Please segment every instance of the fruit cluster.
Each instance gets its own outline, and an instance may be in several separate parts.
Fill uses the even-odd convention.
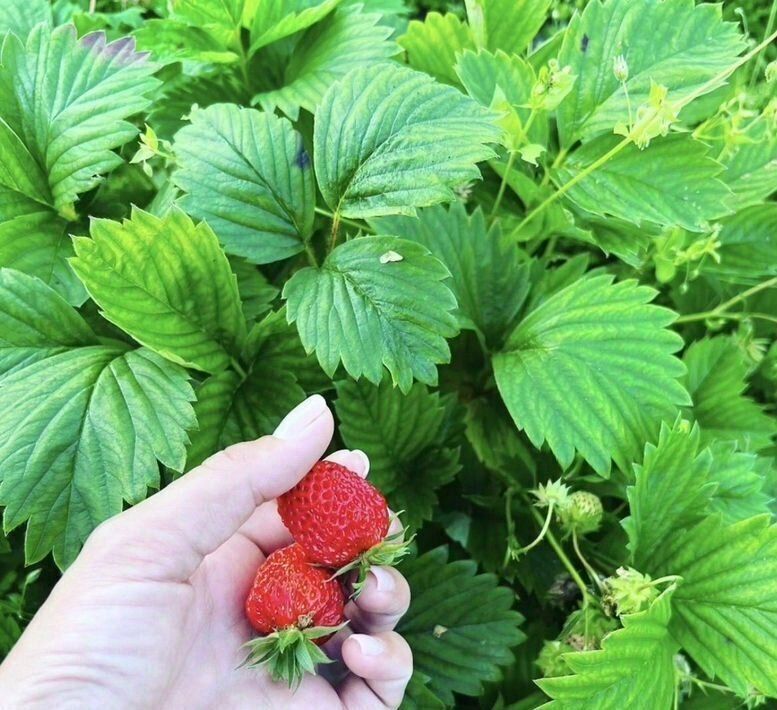
[[[294,539],[293,544],[271,553],[259,568],[245,605],[247,618],[255,630],[263,635],[247,643],[250,652],[245,664],[252,666],[265,666],[274,680],[284,681],[296,688],[305,673],[315,673],[317,664],[331,662],[319,646],[345,624],[344,608],[348,594],[355,597],[361,591],[371,564],[392,565],[406,553],[407,545],[401,534],[387,538],[391,520],[386,500],[376,488],[352,471],[335,462],[319,461],[298,484],[278,499],[278,510],[282,520]],[[341,581],[343,573],[358,569],[357,580],[346,587]]]

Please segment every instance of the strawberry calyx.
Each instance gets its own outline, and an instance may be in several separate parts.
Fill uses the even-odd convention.
[[[358,570],[355,580],[352,584],[352,590],[351,599],[356,599],[362,592],[370,569],[374,566],[394,566],[409,553],[412,540],[415,536],[405,539],[405,534],[403,530],[399,532],[389,536],[384,540],[364,552],[350,563],[342,567],[333,573],[332,577],[335,578],[353,570]]]
[[[333,662],[315,641],[331,635],[345,627],[348,622],[335,626],[311,626],[312,618],[308,615],[299,617],[297,624],[248,641],[243,647],[248,649],[248,655],[240,667],[254,668],[263,666],[269,673],[273,681],[286,683],[290,689],[296,690],[306,673],[316,675],[316,666]]]

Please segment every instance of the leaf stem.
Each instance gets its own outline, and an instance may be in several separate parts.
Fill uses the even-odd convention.
[[[369,228],[369,226],[347,218],[340,217],[340,222],[368,233],[374,233],[372,229]],[[334,220],[335,215],[334,213],[319,207],[315,207],[314,210],[315,213],[328,218]]]
[[[329,250],[330,254],[335,248],[337,243],[337,239],[341,220],[341,218],[338,210],[332,215],[331,236]]]
[[[232,357],[230,360],[230,364],[237,374],[244,380],[247,378],[247,372],[236,358]]]
[[[504,195],[509,174],[511,172],[515,159],[516,151],[510,150],[508,159],[505,170],[503,174],[499,189],[489,217],[492,222],[495,217]]]
[[[548,507],[548,511],[543,525],[537,537],[532,542],[516,551],[514,557],[526,553],[540,543],[544,538],[548,531],[552,518],[554,510],[554,505],[550,504]]]
[[[748,289],[726,301],[713,309],[708,311],[685,315],[676,319],[674,323],[682,323],[708,319],[709,318],[720,318],[733,320],[737,320],[746,317],[752,317],[770,321],[777,321],[777,319],[766,314],[758,313],[746,314],[727,313],[728,309],[752,296],[759,292],[777,285],[777,277],[773,277]]]
[[[758,57],[749,81],[748,88],[752,90],[762,69],[764,60],[764,54],[762,50],[759,50]],[[770,12],[764,32],[764,39],[772,32],[777,14],[777,0],[772,0]]]
[[[576,531],[573,531],[572,536],[573,548],[578,558],[599,590],[602,591],[602,584],[598,574],[583,555],[580,549]]]
[[[306,240],[304,244],[305,249],[308,260],[311,266],[318,269],[319,264],[315,253],[310,242]]]
[[[586,608],[590,603],[590,596],[584,581],[567,556],[562,547],[551,531],[548,529],[545,540],[546,539],[566,569],[581,591],[584,605]],[[530,510],[538,524],[543,525],[543,518],[532,505]]]

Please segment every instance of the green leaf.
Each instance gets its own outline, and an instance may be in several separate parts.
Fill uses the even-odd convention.
[[[371,382],[378,384],[384,375],[383,365],[389,370],[393,382],[405,392],[409,391],[414,378],[429,384],[437,383],[437,364],[448,362],[451,354],[445,339],[457,334],[455,320],[450,312],[455,308],[455,298],[442,282],[448,274],[444,266],[423,247],[413,242],[392,237],[364,237],[349,241],[337,247],[327,258],[321,268],[306,268],[295,273],[284,287],[283,296],[287,301],[289,323],[295,321],[306,352],[315,351],[322,368],[331,378],[341,360],[348,373],[357,379],[363,376]]]
[[[677,133],[653,141],[644,152],[631,144],[569,190],[566,194],[576,205],[593,214],[601,216],[610,215],[638,224],[645,221],[663,225],[676,225],[692,231],[703,231],[709,228],[708,221],[730,212],[726,205],[732,194],[719,178],[723,167],[707,155],[707,147],[687,134]],[[557,183],[562,184],[574,178],[620,142],[616,136],[603,136],[587,143],[573,153],[556,173]]]
[[[39,24],[31,33],[25,46],[15,36],[9,36],[3,45],[0,81],[0,135],[12,131],[29,154],[46,171],[49,194],[27,195],[53,206],[63,215],[72,217],[73,205],[78,195],[96,186],[102,174],[120,165],[123,160],[113,151],[137,135],[137,128],[125,119],[144,109],[149,103],[146,97],[159,83],[152,75],[156,68],[145,55],[135,52],[133,39],[126,38],[107,44],[103,34],[97,32],[77,40],[74,26],[64,26],[51,30]],[[55,73],[44,69],[57,66]],[[0,183],[5,182],[0,171]]]
[[[706,261],[703,267],[704,274],[711,274],[722,280],[738,284],[754,284],[762,279],[777,275],[777,260],[774,256],[777,252],[777,203],[769,203],[747,207],[722,221],[722,227],[718,236],[720,243],[718,251],[720,263],[710,260]]]
[[[176,184],[186,193],[179,201],[182,207],[195,218],[208,220],[228,253],[243,257],[254,263],[267,263],[284,259],[302,251],[313,227],[315,199],[315,187],[310,162],[300,136],[286,119],[231,104],[217,104],[191,113],[191,124],[177,133],[174,146],[179,166],[173,177]]]
[[[210,455],[234,443],[252,440],[272,433],[285,415],[305,398],[305,394],[291,372],[275,369],[257,359],[244,382],[233,371],[224,371],[210,377],[197,389],[197,401],[194,407],[200,429],[191,435],[192,444],[187,455],[186,466],[187,470],[199,464]]]
[[[70,262],[106,318],[121,328],[138,341],[174,362],[208,372],[217,372],[227,367],[239,353],[245,336],[245,325],[235,279],[211,229],[204,222],[196,225],[182,212],[174,209],[161,219],[135,208],[131,218],[120,223],[108,220],[92,220],[91,238],[75,239],[76,258]]]
[[[456,194],[452,189],[480,176],[475,163],[495,155],[486,143],[499,141],[501,133],[490,113],[451,87],[442,86],[429,77],[395,64],[382,64],[354,70],[328,90],[316,114],[314,145],[316,175],[324,200],[336,213],[346,217],[372,217],[390,214],[413,214],[415,208],[452,200]]]
[[[47,0],[4,0],[0,7],[0,38],[9,31],[25,41],[35,25],[39,23],[52,24],[52,16],[51,7]]]
[[[521,615],[513,610],[514,594],[509,588],[497,586],[497,576],[490,574],[476,574],[476,564],[470,560],[462,560],[448,563],[448,548],[439,547],[401,565],[400,569],[410,584],[412,596],[410,608],[396,629],[412,647],[415,672],[429,677],[428,689],[448,706],[454,705],[454,693],[471,696],[480,695],[483,682],[501,680],[500,668],[511,664],[515,661],[510,649],[526,638],[517,626],[524,620]]]
[[[97,339],[83,318],[66,303],[62,297],[38,279],[18,271],[2,268],[0,272],[0,377],[16,369],[55,355],[74,347],[97,345]]]
[[[675,688],[674,654],[679,648],[668,631],[672,610],[671,603],[673,586],[654,600],[646,611],[623,616],[623,627],[605,637],[601,650],[567,653],[563,658],[576,675],[540,679],[536,682],[553,700],[541,707],[556,710],[581,710],[593,708],[597,710],[649,710],[672,707]]]
[[[454,68],[458,54],[466,49],[476,49],[469,26],[453,13],[441,14],[437,12],[429,12],[423,21],[411,20],[405,33],[398,39],[398,43],[406,52],[408,64],[414,69],[424,72],[445,83],[456,85],[460,82]]]
[[[681,575],[683,580],[673,598],[673,616],[670,628],[672,635],[710,678],[718,678],[742,697],[753,687],[770,696],[777,695],[777,597],[777,526],[769,526],[769,515],[758,516],[726,526],[720,515],[708,517],[686,533],[674,536],[657,553],[646,572],[656,576],[668,574]]]
[[[174,7],[174,17],[182,20],[209,33],[224,47],[237,46],[242,42],[240,36],[245,0],[176,0]]]
[[[445,265],[451,274],[448,284],[455,296],[459,306],[458,315],[460,327],[477,329],[484,335],[487,343],[498,346],[507,330],[512,324],[528,293],[528,262],[523,263],[519,251],[513,242],[502,234],[498,225],[487,228],[485,216],[480,208],[469,216],[461,202],[455,202],[448,209],[438,206],[419,210],[417,218],[404,216],[384,217],[371,221],[371,225],[381,234],[395,234],[419,243],[427,249]]]
[[[711,446],[713,456],[712,477],[717,484],[717,489],[709,501],[711,509],[722,514],[726,522],[734,522],[758,515],[769,513],[771,498],[764,489],[767,476],[771,474],[772,460],[736,450],[735,444],[723,442],[715,442]]]
[[[238,289],[242,303],[244,315],[247,321],[254,321],[271,309],[272,303],[279,294],[279,290],[269,282],[256,266],[237,258],[231,258],[230,267],[237,279]]]
[[[547,13],[551,4],[550,0],[465,0],[467,15],[477,46],[495,52],[499,50],[509,53],[520,54],[527,48],[547,18]]]
[[[611,276],[601,275],[578,281],[551,296],[523,319],[509,337],[503,351],[494,356],[493,363],[497,386],[514,420],[537,448],[546,440],[562,466],[569,466],[577,450],[600,475],[608,475],[611,457],[623,472],[640,453],[644,441],[653,437],[662,418],[673,418],[678,405],[689,404],[688,395],[676,379],[684,373],[684,367],[672,354],[682,346],[681,338],[666,328],[676,316],[669,310],[649,304],[655,292],[630,280],[614,284]]]
[[[768,447],[777,431],[777,422],[763,411],[762,407],[746,395],[748,369],[744,354],[733,338],[724,336],[693,342],[684,355],[683,360],[687,368],[686,385],[693,401],[692,415],[699,423],[705,436],[705,441],[722,440],[736,441],[743,451],[756,451]]]
[[[631,514],[622,523],[628,534],[632,561],[636,569],[647,569],[652,556],[666,544],[669,539],[679,534],[706,514],[708,501],[716,488],[710,477],[713,458],[708,448],[700,452],[700,432],[698,426],[690,427],[687,421],[678,418],[672,427],[662,424],[657,445],[646,444],[643,464],[635,467],[635,484],[626,490]]]
[[[404,395],[385,381],[377,388],[366,382],[357,382],[346,380],[338,383],[336,409],[344,442],[351,449],[357,448],[370,453],[370,479],[387,497],[393,509],[405,511],[401,518],[406,525],[419,527],[424,519],[430,519],[437,505],[436,489],[450,481],[459,469],[459,451],[444,446],[444,428],[446,412],[438,393],[430,393],[424,385],[417,383]]]
[[[328,88],[355,66],[367,65],[388,59],[397,53],[396,45],[388,39],[392,33],[392,29],[380,24],[381,14],[368,14],[359,11],[359,7],[342,7],[301,36],[283,72],[282,85],[277,88],[265,91],[254,96],[251,103],[258,103],[267,111],[278,109],[294,120],[298,119],[300,107],[314,114]]]
[[[519,57],[499,51],[494,54],[480,49],[478,52],[464,51],[458,55],[455,70],[468,94],[483,106],[490,107],[499,89],[509,104],[515,107],[520,107],[529,102],[536,75],[530,64]],[[530,111],[526,109],[520,112],[523,117],[528,117]]]
[[[629,117],[627,98],[613,71],[615,56],[623,55],[629,67],[627,86],[630,103],[634,108],[646,102],[652,82],[666,86],[671,100],[676,101],[688,97],[733,63],[746,45],[735,24],[722,22],[720,5],[696,4],[690,0],[591,0],[582,13],[573,17],[566,32],[558,59],[562,66],[568,65],[577,77],[571,93],[559,108],[557,116],[562,147],[569,147],[578,139],[587,140],[601,133],[610,133],[618,122],[626,123]],[[718,85],[709,85],[706,90],[713,90]]]
[[[182,21],[166,18],[164,19],[147,21],[133,33],[140,50],[151,52],[155,60],[167,63],[183,61],[219,64],[228,64],[236,62],[241,58],[236,52],[227,50],[223,44],[214,36],[200,27],[193,26]]]
[[[257,5],[251,28],[251,44],[250,51],[254,52],[262,47],[307,28],[323,19],[337,6],[340,0],[261,0]]]
[[[28,520],[25,548],[27,563],[38,561],[53,549],[56,562],[63,568],[72,562],[87,536],[97,524],[122,510],[124,500],[132,504],[145,498],[148,488],[160,485],[157,461],[178,471],[183,467],[188,430],[196,424],[190,401],[194,398],[186,372],[146,349],[130,350],[120,344],[100,345],[82,319],[55,292],[36,278],[4,269],[0,273],[0,320],[10,324],[3,328],[2,367],[5,373],[0,380],[0,504],[5,506],[3,529],[7,532]]]
[[[87,298],[85,290],[66,260],[73,255],[72,241],[66,230],[66,223],[49,210],[42,210],[27,215],[23,215],[4,222],[0,220],[0,266],[19,270],[39,278],[57,291],[72,305],[81,305]]]

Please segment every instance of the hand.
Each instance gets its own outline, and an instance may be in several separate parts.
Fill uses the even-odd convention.
[[[60,580],[0,669],[0,705],[4,708],[163,708],[171,710],[197,708],[349,708],[361,710],[398,706],[412,671],[410,647],[392,630],[408,606],[410,595],[406,580],[392,568],[377,568],[370,573],[364,593],[345,610],[352,623],[324,648],[344,661],[345,679],[335,687],[321,676],[308,676],[294,694],[258,669],[237,669],[246,654],[240,646],[253,635],[243,613],[244,600],[260,563],[271,551],[291,542],[272,500],[296,484],[324,452],[333,434],[333,418],[322,397],[314,395],[291,412],[272,436],[228,447],[144,502],[98,526],[78,558]],[[362,452],[341,451],[330,457],[365,476],[369,462]]]

